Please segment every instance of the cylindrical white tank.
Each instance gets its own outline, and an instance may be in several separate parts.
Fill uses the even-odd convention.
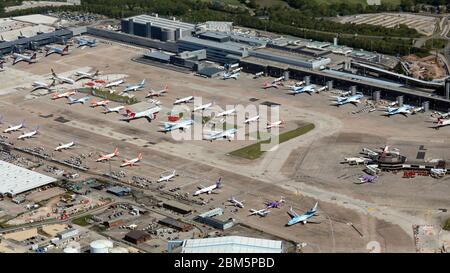
[[[109,248],[109,253],[129,253],[128,249],[127,249],[123,247],[115,247],[110,249]]]
[[[97,240],[90,243],[90,252],[93,253],[108,253],[110,248],[114,247],[113,246],[113,244],[111,241],[107,240]]]

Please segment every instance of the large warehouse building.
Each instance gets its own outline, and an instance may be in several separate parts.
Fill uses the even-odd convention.
[[[141,15],[132,17],[123,19],[122,18],[121,25],[122,32],[139,36],[144,37],[155,39],[163,41],[176,41],[185,36],[190,36],[195,29],[195,25],[193,24],[181,22],[174,19],[173,20],[162,18],[157,16]]]
[[[56,182],[56,179],[15,165],[4,161],[0,161],[0,196],[6,196],[4,195],[13,196],[45,185]]]

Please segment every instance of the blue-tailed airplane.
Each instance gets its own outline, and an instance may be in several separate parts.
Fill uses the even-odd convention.
[[[130,85],[126,87],[125,88],[122,92],[124,92],[135,91],[144,87],[145,85],[145,78],[141,83],[134,85]]]
[[[289,94],[294,95],[294,96],[298,94],[304,93],[308,93],[310,95],[314,92],[315,92],[316,85],[312,84],[302,87],[300,86],[290,86],[290,87],[292,91],[289,92]]]
[[[68,97],[69,102],[67,103],[71,105],[74,104],[78,104],[76,103],[85,104],[90,98],[90,96],[85,96],[87,97],[84,97],[76,99],[72,98],[73,97]]]
[[[164,122],[163,125],[164,127],[159,131],[166,133],[178,129],[183,131],[192,125],[195,122],[191,119],[187,120],[186,120],[175,122]]]
[[[234,137],[237,131],[238,130],[234,128],[223,131],[214,131],[210,132],[206,138],[204,139],[212,141],[218,139],[227,139],[229,142]]]
[[[47,46],[46,48],[46,52],[45,56],[47,57],[49,55],[56,53],[61,55],[62,56],[69,54],[69,45],[67,45],[63,48]]]
[[[407,117],[409,116],[407,115],[412,113],[413,107],[408,105],[404,105],[400,107],[387,107],[385,112],[384,115],[389,117],[393,115],[400,114],[405,115],[403,116]]]
[[[76,37],[78,38],[75,38],[78,44],[78,47],[87,46],[91,47],[95,47],[97,44],[96,45],[96,41],[95,39],[91,40],[85,39],[80,37]]]
[[[356,106],[357,103],[360,103],[362,98],[364,97],[362,93],[358,93],[354,95],[349,97],[336,97],[336,103],[335,105],[339,107],[339,106],[344,105],[350,103]]]
[[[303,214],[300,215],[295,212],[291,207],[289,212],[288,213],[291,217],[292,218],[288,221],[287,226],[291,226],[296,224],[300,222],[304,224],[308,223],[306,222],[315,223],[307,220],[317,215],[317,210],[318,202],[316,202],[316,203],[313,208],[312,208]]]

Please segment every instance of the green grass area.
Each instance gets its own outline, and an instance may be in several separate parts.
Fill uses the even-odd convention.
[[[450,231],[450,218],[446,220],[443,226],[443,229],[449,231]]]
[[[114,93],[110,93],[109,90],[98,89],[88,88],[81,88],[77,90],[77,91],[81,93],[90,94],[90,95],[104,99],[107,99],[111,101],[127,104],[129,105],[134,104],[139,102],[135,97],[131,98]]]
[[[446,44],[447,44],[447,40],[445,39],[431,39],[427,40],[424,46],[426,48],[430,50],[433,49],[441,49],[445,48]]]
[[[91,215],[87,215],[85,216],[84,216],[74,219],[72,222],[77,225],[82,226],[86,226],[90,224],[86,221],[89,220],[91,217]]]
[[[240,157],[252,160],[259,158],[265,151],[261,151],[261,144],[270,143],[270,139],[262,141],[256,143],[234,151],[229,154]],[[310,123],[302,127],[283,133],[279,135],[279,142],[280,144],[289,140],[307,133],[315,128],[315,125]],[[259,131],[258,134],[259,137]]]

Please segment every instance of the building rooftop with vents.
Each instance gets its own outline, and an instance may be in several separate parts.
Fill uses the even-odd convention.
[[[56,179],[15,165],[4,161],[0,161],[0,195],[8,195],[12,196],[46,185],[51,183],[56,182]]]

